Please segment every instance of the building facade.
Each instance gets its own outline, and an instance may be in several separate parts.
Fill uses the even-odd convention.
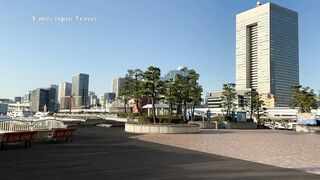
[[[116,78],[113,78],[112,83],[112,92],[115,93],[116,97],[118,97],[120,92],[120,90],[124,81],[124,78],[120,77]]]
[[[61,84],[60,82],[59,91],[59,108],[62,109],[69,109],[70,107],[70,98],[72,90],[72,84],[67,82],[62,82]]]
[[[85,107],[89,105],[89,99],[88,95],[89,91],[89,75],[87,74],[81,73],[72,77],[72,94],[74,97],[74,104],[76,108],[81,108]]]
[[[6,115],[8,110],[8,104],[6,103],[0,103],[0,115]]]
[[[57,111],[56,106],[56,100],[55,102],[56,94],[56,89],[51,87],[49,88],[39,88],[32,91],[31,92],[31,99],[30,110],[33,112],[39,112],[37,111],[44,112],[46,111],[51,112],[55,112]]]
[[[172,79],[175,80],[178,74],[182,76],[187,76],[188,74],[188,68],[184,66],[179,66],[177,70],[172,70],[168,72],[168,73],[163,76],[165,77],[161,77],[161,80],[164,81]]]
[[[26,103],[30,102],[31,98],[31,91],[28,91],[24,96],[23,98],[23,102]]]
[[[111,92],[107,93],[104,93],[104,98],[106,99],[103,99],[109,103],[113,102],[113,100],[114,102],[116,98],[116,94]]]
[[[280,107],[288,107],[291,100],[291,86],[295,85],[299,85],[299,53],[298,30],[298,13],[296,12],[272,3],[268,3],[261,5],[257,3],[257,7],[236,15],[236,90],[242,90],[256,89],[261,94],[265,94],[272,95],[275,100],[275,106]]]

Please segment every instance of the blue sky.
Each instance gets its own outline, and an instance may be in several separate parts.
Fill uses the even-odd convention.
[[[203,87],[205,92],[221,88],[223,83],[234,82],[235,76],[235,15],[255,6],[256,0],[111,0],[72,0],[66,1],[44,0],[30,0],[26,1],[10,0],[2,0],[0,6],[0,64],[1,68],[0,75],[0,97],[7,97],[22,96],[26,91],[41,87],[47,87],[51,84],[58,84],[64,81],[71,82],[72,75],[82,72],[90,74],[90,89],[100,95],[111,90],[111,81],[113,77],[124,76],[127,69],[139,68],[144,70],[150,65],[159,66],[163,74],[182,65],[196,70],[200,75],[200,83]],[[320,35],[320,23],[318,23],[320,16],[320,0],[273,0],[272,2],[299,12],[300,69],[300,81],[303,86],[309,86],[316,90],[320,89],[318,70],[320,66]],[[97,22],[91,23],[76,22],[60,23],[52,21],[48,22],[32,22],[32,16],[54,17],[85,16],[97,16]],[[264,4],[268,1],[260,1]]]

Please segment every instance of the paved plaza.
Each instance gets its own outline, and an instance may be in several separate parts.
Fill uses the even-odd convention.
[[[257,163],[206,153],[149,142],[138,140],[131,138],[137,134],[131,134],[124,132],[124,127],[114,128],[108,128],[89,126],[78,126],[73,143],[65,143],[63,142],[50,144],[44,143],[35,143],[32,147],[27,149],[17,146],[9,146],[7,150],[0,151],[0,180],[38,180],[42,179],[49,180],[85,180],[90,179],[94,180],[119,179],[149,180],[174,179],[194,180],[203,179],[289,179],[320,179],[319,175],[309,173],[297,170],[284,168]],[[186,138],[192,142],[194,138],[204,136],[210,139],[215,136],[220,136],[222,138],[230,137],[231,133],[227,134],[222,131],[204,131],[203,134],[185,135],[176,135],[168,137],[176,140],[182,137]],[[146,138],[157,138],[161,135],[153,135],[151,136],[140,136]]]
[[[313,173],[320,174],[320,135],[313,133],[300,133],[289,131],[256,130],[201,130],[201,134],[149,134],[137,136],[134,138],[141,140],[153,142],[193,150],[244,160],[286,168],[291,168]]]

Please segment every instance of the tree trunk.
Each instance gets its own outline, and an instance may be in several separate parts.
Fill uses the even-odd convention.
[[[124,112],[127,113],[127,111],[126,106],[127,102],[128,101],[124,100]]]
[[[186,116],[186,112],[187,108],[186,105],[186,101],[184,101],[183,104],[183,118],[184,122],[187,122]]]
[[[194,101],[191,108],[191,121],[195,120],[194,119],[195,103]]]
[[[172,108],[173,104],[170,100],[169,105],[169,115],[172,116]]]
[[[176,117],[178,117],[180,110],[181,103],[180,102],[177,104]]]
[[[152,107],[152,114],[153,122],[156,123],[155,109],[155,104],[154,97],[151,97]]]
[[[142,112],[139,106],[139,100],[136,99],[135,101],[136,105],[139,115],[140,116],[142,116]]]

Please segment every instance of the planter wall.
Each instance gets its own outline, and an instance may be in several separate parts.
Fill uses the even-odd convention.
[[[218,125],[218,128],[221,129],[257,129],[257,124],[253,122],[232,122],[220,121]]]
[[[201,121],[192,121],[188,123],[191,124],[198,124],[200,127],[200,129],[216,129],[216,122]]]
[[[296,131],[299,132],[309,132],[316,133],[320,133],[320,126],[311,126],[301,125],[297,125],[296,127]]]
[[[125,130],[126,132],[135,133],[155,133],[174,134],[179,134],[192,133],[196,133],[200,132],[200,126],[195,124],[140,124],[126,123],[125,126]]]

